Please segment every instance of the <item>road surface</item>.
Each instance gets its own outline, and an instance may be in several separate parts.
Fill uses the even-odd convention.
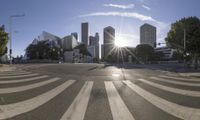
[[[186,77],[182,77],[175,73],[158,70],[154,70],[142,68],[129,67],[127,70],[121,67],[99,64],[28,64],[26,65],[17,65],[17,70],[10,72],[0,72],[0,120],[61,120],[200,120],[200,79]]]

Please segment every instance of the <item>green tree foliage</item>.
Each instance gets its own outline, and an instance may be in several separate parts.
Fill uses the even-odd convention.
[[[0,56],[1,56],[7,53],[7,47],[6,47],[8,40],[8,33],[5,32],[5,30],[4,26],[1,26],[0,29]]]
[[[147,44],[141,44],[137,46],[135,50],[136,56],[143,62],[147,63],[149,61],[153,60],[154,54],[154,48],[151,46]]]
[[[79,49],[81,54],[88,56],[91,56],[90,52],[89,52],[84,44],[81,44],[77,46],[73,49]]]
[[[167,36],[165,40],[166,40],[168,46],[170,46],[185,54],[188,53],[192,55],[195,61],[195,67],[197,67],[197,58],[200,54],[200,19],[196,17],[189,17],[185,18],[181,18],[183,19],[177,21],[171,25],[171,30],[169,31]],[[186,42],[186,46],[184,50],[184,29],[185,30]]]
[[[45,41],[41,41],[36,45],[31,44],[27,47],[26,52],[27,50],[27,57],[28,55],[29,59],[33,60],[31,59],[48,59],[57,60],[59,59],[60,49],[55,47],[49,47],[49,45],[45,43],[47,42]]]
[[[154,60],[158,61],[162,61],[164,56],[164,53],[161,51],[157,52],[155,52],[154,55]]]

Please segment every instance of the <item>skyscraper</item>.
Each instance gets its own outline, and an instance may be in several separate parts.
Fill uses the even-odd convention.
[[[78,39],[78,33],[76,32],[70,34],[74,36],[77,41]]]
[[[94,56],[92,57],[99,59],[99,34],[97,33],[96,32],[95,36],[90,36],[89,38],[89,42],[90,44],[89,45],[94,47]]]
[[[110,53],[114,47],[115,35],[115,29],[113,27],[109,26],[105,28],[104,27],[103,36],[104,36],[103,41],[104,41],[103,45],[102,49],[103,47],[103,56],[106,60],[106,56],[107,58],[109,53],[110,55]]]
[[[146,23],[140,27],[140,44],[148,44],[152,46],[152,47],[156,47],[156,27],[153,26],[149,24]]]
[[[82,34],[81,35],[82,43],[86,45],[87,48],[88,44],[89,39],[88,41],[89,37],[89,27],[88,23],[82,23],[81,28],[81,32]]]

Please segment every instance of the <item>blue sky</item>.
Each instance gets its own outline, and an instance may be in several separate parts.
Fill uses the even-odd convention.
[[[95,32],[100,32],[100,44],[103,41],[102,36],[103,32],[103,28],[109,26],[113,26],[116,30],[117,37],[118,42],[124,46],[136,46],[139,42],[139,27],[145,23],[149,23],[157,27],[157,42],[163,42],[167,32],[169,32],[170,24],[183,17],[188,16],[195,16],[200,17],[200,0],[0,0],[0,25],[4,24],[6,26],[6,30],[8,31],[9,25],[9,16],[17,14],[25,14],[25,17],[21,18],[15,18],[13,21],[13,52],[14,56],[24,54],[24,50],[32,41],[35,38],[43,31],[46,31],[61,37],[68,35],[72,32],[78,32],[80,39],[81,22],[89,22],[90,34],[94,36]]]

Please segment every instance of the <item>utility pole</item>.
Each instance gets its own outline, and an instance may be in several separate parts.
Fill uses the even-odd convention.
[[[184,49],[186,52],[186,29],[184,29]]]
[[[9,20],[10,18],[9,22],[9,26],[10,32],[9,36],[10,44],[10,48],[9,52],[10,56],[9,54],[10,60],[10,66],[12,63],[12,19],[15,18],[19,17],[23,17],[26,15],[24,14],[20,15],[14,15],[10,16]]]
[[[186,48],[186,29],[184,29],[184,42],[183,40],[184,44],[184,47],[183,45],[185,54],[184,60],[184,64],[186,65],[186,55],[187,57]]]

